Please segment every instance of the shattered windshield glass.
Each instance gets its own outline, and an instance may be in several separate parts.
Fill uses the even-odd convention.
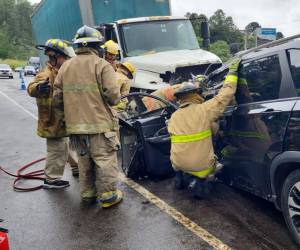
[[[123,33],[125,54],[128,56],[136,56],[156,53],[159,52],[175,50],[190,50],[199,49],[199,45],[192,26],[189,20],[165,20],[161,21],[149,21],[137,23],[133,23],[123,24],[121,27]]]

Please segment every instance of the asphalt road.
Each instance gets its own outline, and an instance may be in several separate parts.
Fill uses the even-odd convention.
[[[125,181],[120,182],[120,188],[124,191],[125,197],[124,201],[118,206],[108,210],[101,209],[96,206],[84,207],[80,202],[78,181],[72,177],[70,169],[66,166],[65,177],[72,183],[68,189],[55,191],[41,190],[33,192],[23,193],[13,191],[12,186],[13,179],[0,172],[0,218],[6,220],[0,226],[8,228],[11,249],[25,250],[42,249],[171,249],[298,249],[289,236],[282,216],[271,203],[241,191],[235,190],[222,184],[218,184],[212,197],[205,201],[194,200],[187,191],[174,191],[171,179],[157,182],[149,180],[142,180],[137,184],[129,184]],[[36,126],[35,118],[37,111],[34,99],[29,97],[26,91],[18,90],[20,83],[17,74],[14,79],[0,79],[0,165],[13,172],[26,163],[45,156],[45,140],[37,136],[35,132]],[[23,185],[30,185],[39,184],[24,180]],[[25,77],[27,84],[33,77]],[[36,168],[43,168],[42,162]]]

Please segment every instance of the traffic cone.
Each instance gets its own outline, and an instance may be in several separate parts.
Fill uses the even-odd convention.
[[[20,77],[21,81],[20,90],[26,90],[26,87],[24,79],[23,71],[20,71]]]
[[[26,87],[25,82],[23,77],[21,79],[21,83],[19,91],[20,90],[26,90]]]

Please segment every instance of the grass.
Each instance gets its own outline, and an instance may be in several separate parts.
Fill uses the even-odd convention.
[[[27,65],[27,61],[25,60],[9,59],[0,59],[0,64],[6,64],[10,65],[11,68],[14,69],[19,66],[22,66],[23,67]]]

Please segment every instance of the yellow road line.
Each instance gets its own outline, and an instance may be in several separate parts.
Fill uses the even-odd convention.
[[[190,219],[162,200],[134,181],[127,178],[122,174],[120,174],[120,180],[137,192],[153,204],[169,215],[178,222],[188,229],[215,249],[222,250],[227,250],[231,249],[230,247],[221,241],[204,229]]]
[[[175,209],[143,187],[137,183],[131,180],[126,177],[120,172],[120,180],[134,190],[140,194],[153,204],[169,215],[178,222],[188,229],[215,249],[220,250],[230,250],[231,248],[227,245],[204,229],[187,217]],[[14,100],[5,94],[1,90],[0,93],[1,94],[32,117],[36,120],[38,119],[34,114],[27,110]]]

